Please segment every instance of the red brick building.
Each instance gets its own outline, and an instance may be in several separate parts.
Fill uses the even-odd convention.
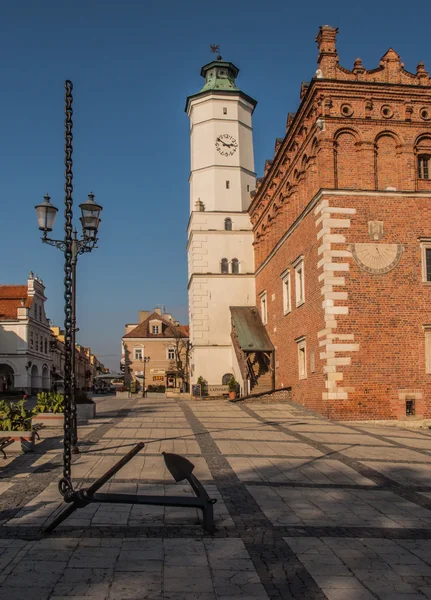
[[[340,66],[336,46],[337,29],[323,25],[318,33],[318,68],[312,81],[302,85],[298,112],[288,115],[286,136],[276,142],[274,158],[265,164],[264,177],[259,181],[249,210],[255,237],[256,282],[257,304],[275,351],[275,387],[292,386],[293,399],[335,419],[398,419],[414,413],[416,417],[431,417],[431,80],[422,62],[418,64],[415,75],[406,71],[397,53],[389,48],[376,69],[366,70],[358,58],[351,70]]]

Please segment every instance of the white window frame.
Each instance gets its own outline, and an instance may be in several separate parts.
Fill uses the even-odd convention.
[[[296,307],[300,306],[305,303],[305,279],[304,258],[305,257],[301,256],[293,263],[293,267],[295,271],[295,293]]]
[[[159,334],[159,325],[152,325],[152,334]]]
[[[171,346],[167,348],[167,360],[175,360],[175,347],[173,346]],[[173,357],[170,357],[170,352],[173,352]]]
[[[298,366],[298,374],[299,380],[306,379],[307,377],[307,355],[306,340],[305,335],[301,337],[296,339],[297,346]]]
[[[133,356],[135,361],[142,360],[144,356],[144,348],[141,346],[137,346],[133,348]],[[138,352],[142,355],[141,356],[137,356]]]
[[[268,323],[268,308],[267,295],[267,291],[265,290],[259,294],[260,301],[261,307],[261,319],[264,326]]]
[[[431,285],[431,280],[427,280],[426,254],[426,250],[431,250],[431,238],[423,238],[420,243],[421,251],[422,273],[422,282]]]
[[[286,269],[281,275],[282,284],[283,288],[283,312],[285,316],[290,313],[292,309],[291,296],[291,278],[290,269]]]
[[[431,374],[431,324],[423,325],[425,337],[424,343],[425,342],[425,374]]]

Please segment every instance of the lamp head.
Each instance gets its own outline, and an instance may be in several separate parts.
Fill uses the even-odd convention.
[[[52,231],[58,209],[50,203],[50,198],[47,193],[44,197],[44,201],[40,204],[35,206],[38,222],[38,226],[40,230],[46,233]]]
[[[85,236],[90,238],[92,237],[96,238],[100,220],[100,214],[102,210],[102,206],[96,203],[94,199],[94,194],[90,193],[86,202],[81,203],[80,207],[82,215],[80,219]]]

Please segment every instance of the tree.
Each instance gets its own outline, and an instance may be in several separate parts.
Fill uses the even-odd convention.
[[[189,366],[192,350],[192,346],[187,333],[185,333],[181,326],[170,325],[167,334],[171,334],[174,341],[167,345],[167,347],[174,347],[175,358],[170,361],[169,368],[175,373],[177,377],[181,379],[184,391],[189,391]]]

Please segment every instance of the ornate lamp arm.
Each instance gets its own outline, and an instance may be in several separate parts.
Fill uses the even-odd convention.
[[[46,232],[45,232],[42,238],[42,242],[55,247],[59,249],[64,253],[66,249],[66,245],[64,241],[60,240],[54,240],[47,237]]]

